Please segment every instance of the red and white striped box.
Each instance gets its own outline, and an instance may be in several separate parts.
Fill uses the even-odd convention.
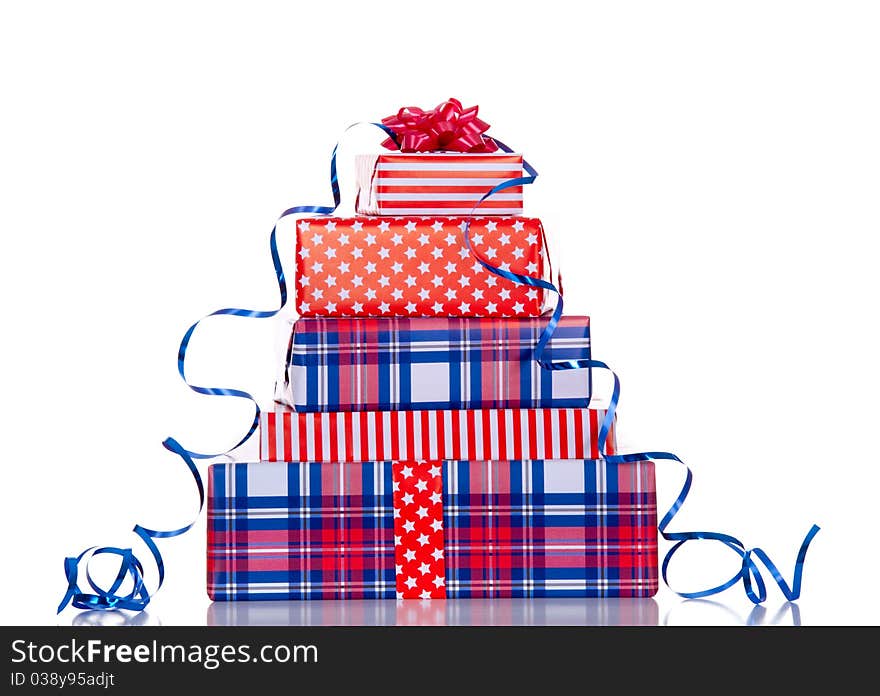
[[[482,196],[498,184],[523,175],[523,157],[519,154],[495,153],[398,153],[356,156],[357,197],[356,210],[359,215],[468,215]],[[479,205],[478,213],[484,215],[521,215],[523,208],[522,186],[506,188]]]
[[[260,459],[264,461],[345,462],[417,460],[511,460],[534,459],[594,459],[599,457],[598,436],[606,411],[599,409],[570,408],[388,411],[302,413],[283,408],[261,413],[260,428]],[[616,451],[616,425],[609,433],[605,455]]]

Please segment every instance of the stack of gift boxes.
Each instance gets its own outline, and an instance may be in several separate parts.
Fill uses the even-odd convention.
[[[472,217],[475,204],[497,183],[523,176],[523,156],[499,151],[494,140],[465,127],[466,152],[437,152],[445,142],[416,143],[415,151],[358,157],[357,216],[301,219],[296,223],[295,300],[299,317],[292,326],[283,379],[276,389],[277,406],[260,417],[260,462],[214,464],[209,472],[208,589],[211,599],[298,599],[653,596],[657,589],[657,526],[653,463],[647,460],[611,464],[601,457],[614,452],[614,428],[602,453],[597,435],[606,412],[591,406],[592,388],[590,369],[549,370],[534,360],[535,347],[548,322],[546,291],[496,274],[484,265],[532,278],[551,278],[548,248],[540,219],[522,216],[522,187],[511,187],[485,200]],[[543,356],[551,361],[590,359],[589,317],[563,316]]]

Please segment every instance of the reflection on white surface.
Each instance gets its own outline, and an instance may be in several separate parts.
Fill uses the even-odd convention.
[[[693,625],[691,609],[695,611],[701,625],[736,625],[759,626],[779,625],[802,626],[799,604],[792,602],[784,602],[776,612],[771,612],[763,605],[755,605],[747,615],[742,615],[732,608],[722,603],[704,599],[685,600],[670,608],[663,617],[663,626]]]
[[[75,614],[71,620],[71,626],[158,626],[162,623],[158,618],[146,611],[134,613],[122,611],[86,610]]]
[[[606,599],[475,599],[453,600],[343,600],[216,602],[208,606],[206,621],[208,625],[313,625],[336,626],[379,625],[421,626],[552,625],[609,626],[656,626],[659,622],[658,604],[651,598],[610,598]]]

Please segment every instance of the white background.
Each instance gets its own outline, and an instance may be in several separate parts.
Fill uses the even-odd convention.
[[[3,309],[2,372],[2,623],[71,623],[76,612],[53,613],[64,589],[62,558],[92,544],[132,544],[131,524],[171,529],[194,515],[194,494],[182,464],[159,445],[168,434],[195,450],[219,451],[234,443],[251,416],[247,403],[195,395],[176,376],[177,343],[190,323],[219,306],[272,309],[278,301],[266,243],[276,215],[290,205],[330,201],[326,179],[330,150],[347,124],[386,116],[402,105],[431,106],[452,95],[480,107],[494,134],[525,153],[542,175],[526,193],[527,212],[542,217],[565,275],[567,310],[592,315],[595,357],[614,365],[624,384],[619,426],[624,447],[673,450],[694,467],[696,484],[674,528],[725,530],[767,550],[789,578],[797,547],[812,521],[824,526],[809,553],[800,608],[802,623],[877,623],[877,285],[880,172],[880,13],[873,2],[638,2],[572,3],[457,2],[437,3],[203,3],[4,3],[0,16],[0,217]],[[194,383],[245,388],[270,403],[280,322],[222,318],[206,322],[192,341],[188,373]],[[161,543],[169,578],[150,609],[151,623],[205,623],[204,514],[194,532]],[[739,587],[716,598],[723,605],[685,604],[664,587],[655,599],[661,623],[745,622],[751,607]],[[681,558],[674,581],[691,589],[721,578],[736,559],[701,552]],[[340,161],[377,148],[382,134],[364,128],[344,141]],[[681,471],[660,465],[661,501],[669,504],[681,482]],[[278,229],[285,262],[292,261],[292,222]],[[772,587],[766,617],[780,609],[783,597]]]

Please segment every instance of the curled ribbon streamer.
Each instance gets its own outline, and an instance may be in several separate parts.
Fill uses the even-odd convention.
[[[270,234],[270,251],[280,294],[280,304],[277,309],[263,311],[234,308],[225,308],[212,312],[190,326],[184,335],[178,351],[178,372],[185,383],[195,392],[206,395],[229,396],[248,399],[254,404],[254,416],[248,430],[237,443],[224,452],[210,454],[187,451],[191,457],[199,459],[208,459],[228,453],[245,443],[257,429],[259,423],[260,407],[252,395],[245,391],[237,389],[198,386],[190,384],[187,380],[184,367],[186,352],[193,333],[201,321],[213,316],[226,315],[253,318],[269,318],[278,314],[286,305],[288,294],[285,276],[278,252],[276,240],[277,221]],[[279,221],[290,215],[305,214],[330,215],[337,209],[341,201],[336,159],[339,143],[332,150],[330,166],[330,184],[334,202],[332,206],[301,205],[292,207],[284,211],[279,217]],[[389,128],[378,123],[370,123],[384,131],[393,140],[397,135]],[[349,126],[346,131],[366,122],[359,122]]]
[[[58,607],[58,614],[69,604],[84,610],[124,610],[143,611],[163,583],[165,575],[164,561],[154,540],[178,536],[189,530],[195,523],[195,519],[189,525],[170,531],[152,530],[137,524],[132,530],[147,546],[157,567],[159,579],[156,589],[149,593],[144,580],[144,565],[134,554],[133,549],[107,546],[88,548],[78,555],[64,558],[64,570],[68,588]],[[185,383],[195,392],[206,395],[245,398],[254,403],[255,413],[249,429],[237,443],[224,452],[212,454],[200,453],[185,449],[171,437],[162,443],[165,448],[179,455],[186,464],[195,481],[200,498],[199,515],[204,505],[204,488],[203,481],[193,460],[213,458],[230,452],[248,440],[258,427],[260,412],[258,404],[251,394],[241,389],[197,386],[189,383],[185,373],[185,359],[190,340],[198,325],[208,317],[226,315],[253,318],[268,318],[276,315],[285,307],[288,297],[287,285],[277,246],[276,236],[277,222],[270,235],[270,252],[279,289],[280,304],[277,309],[264,311],[233,308],[225,308],[212,312],[190,326],[183,336],[178,351],[178,372]],[[279,216],[279,221],[289,215],[302,214],[331,215],[341,203],[336,160],[339,143],[332,150],[330,168],[330,185],[334,201],[332,206],[303,205],[289,208]],[[103,588],[94,581],[89,571],[89,563],[95,556],[107,554],[120,556],[120,566],[115,578],[109,587]],[[86,560],[86,579],[93,592],[83,592],[79,586],[79,564]],[[396,143],[395,131],[380,123],[371,123],[383,131]],[[119,593],[127,577],[131,579],[132,589],[126,594]],[[347,127],[346,132],[360,123]]]
[[[168,438],[162,443],[165,448],[181,457],[186,464],[195,482],[199,497],[199,511],[191,523],[177,529],[166,531],[152,530],[137,523],[132,530],[147,546],[157,567],[159,579],[157,588],[152,594],[147,590],[144,579],[144,567],[131,548],[109,547],[90,547],[77,556],[65,558],[64,567],[68,588],[58,607],[59,614],[69,603],[78,609],[93,610],[124,610],[141,611],[149,604],[152,595],[162,586],[165,576],[164,563],[154,539],[177,537],[191,529],[203,509],[205,498],[204,485],[195,463],[187,451],[174,438]],[[93,557],[105,554],[120,556],[120,566],[115,578],[109,587],[103,588],[95,582],[89,570],[89,563]],[[86,558],[85,578],[93,592],[84,592],[79,586],[78,571],[80,562]],[[132,587],[128,593],[119,593],[126,579],[130,578]]]
[[[741,570],[726,581],[709,589],[692,592],[675,592],[680,596],[689,599],[703,598],[723,591],[742,581],[747,596],[756,605],[767,599],[766,584],[755,559],[761,561],[788,602],[800,597],[803,568],[808,547],[820,528],[814,524],[805,536],[798,553],[791,587],[783,578],[778,568],[761,548],[747,548],[737,537],[717,532],[667,532],[668,526],[683,504],[691,488],[693,477],[691,469],[677,456],[671,452],[654,451],[617,455],[604,455],[607,438],[613,423],[620,395],[620,382],[618,376],[604,362],[587,359],[575,359],[556,361],[544,360],[543,353],[554,333],[562,314],[564,301],[561,292],[551,283],[539,278],[517,274],[492,265],[480,257],[472,247],[469,234],[470,222],[476,210],[487,198],[504,189],[533,183],[538,174],[528,166],[529,176],[510,179],[500,183],[480,198],[470,212],[463,231],[465,245],[473,257],[485,268],[496,275],[519,284],[542,288],[554,292],[557,296],[556,306],[534,350],[534,359],[543,369],[558,370],[597,368],[610,370],[614,380],[613,392],[598,436],[598,449],[607,463],[633,462],[647,460],[676,462],[684,466],[686,473],[685,483],[675,500],[658,525],[658,530],[664,539],[675,543],[665,556],[661,566],[663,581],[671,587],[667,577],[669,564],[675,553],[688,541],[702,540],[719,542],[736,553],[741,559]],[[496,140],[501,149],[511,152],[507,146]]]

